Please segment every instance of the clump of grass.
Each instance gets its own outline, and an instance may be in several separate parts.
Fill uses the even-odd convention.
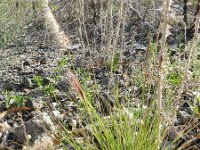
[[[100,114],[91,103],[93,98],[92,96],[86,96],[85,92],[81,86],[77,77],[73,72],[69,71],[68,74],[70,83],[78,95],[82,103],[84,104],[83,107],[86,111],[88,113],[87,124],[86,126],[81,126],[83,127],[82,136],[80,137],[75,136],[74,133],[79,129],[75,129],[71,132],[64,131],[64,134],[62,138],[63,143],[66,143],[73,147],[73,149],[104,149],[115,150],[128,149],[141,150],[157,149],[160,143],[157,140],[159,123],[156,115],[153,111],[152,107],[149,109],[144,111],[142,108],[137,110],[132,110],[128,108],[123,108],[119,102],[118,96],[119,92],[115,91],[115,104],[113,110],[109,116],[103,117]]]

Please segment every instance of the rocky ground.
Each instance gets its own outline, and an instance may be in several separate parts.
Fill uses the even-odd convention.
[[[33,32],[34,23],[27,28],[28,34],[23,37],[19,37],[18,42],[10,43],[2,52],[0,63],[0,111],[3,112],[10,110],[6,115],[0,114],[0,149],[28,149],[28,146],[37,145],[44,143],[55,145],[55,138],[53,133],[56,132],[57,124],[55,118],[63,122],[67,129],[78,128],[85,119],[81,116],[81,112],[78,108],[80,103],[75,94],[71,89],[68,79],[68,68],[77,71],[79,67],[83,70],[90,71],[91,78],[87,80],[87,85],[91,87],[96,83],[98,87],[94,86],[93,92],[95,101],[101,101],[101,108],[105,114],[109,114],[108,110],[104,107],[105,104],[104,99],[109,100],[109,103],[112,104],[113,98],[110,93],[110,89],[118,82],[121,91],[120,98],[123,102],[124,96],[128,89],[131,99],[135,99],[132,103],[132,108],[138,108],[140,99],[141,91],[140,87],[132,83],[131,78],[126,75],[138,75],[138,67],[143,67],[145,60],[145,56],[147,48],[143,33],[141,28],[145,27],[145,22],[142,26],[135,25],[130,22],[127,26],[126,30],[136,29],[136,41],[132,41],[132,37],[127,32],[126,41],[126,48],[122,50],[121,54],[120,69],[110,74],[109,66],[105,62],[105,57],[97,50],[92,51],[85,53],[87,51],[76,37],[78,37],[77,33],[71,32],[72,46],[65,52],[60,53],[52,43],[46,41],[44,37],[43,31],[39,31]],[[196,100],[198,93],[190,89],[186,89],[182,95],[182,100],[175,121],[170,128],[167,135],[164,140],[162,145],[163,149],[167,145],[171,144],[177,137],[182,136],[177,141],[177,148],[185,145],[185,149],[197,150],[200,149],[200,126],[198,113],[194,113],[194,104],[200,107]],[[170,47],[170,51],[173,53],[178,44],[175,38],[183,28],[175,25],[172,29],[172,35],[168,39],[168,43]],[[46,88],[46,92],[37,86],[36,77],[38,76],[42,77],[42,86]],[[85,81],[84,75],[76,71],[77,75],[80,81]],[[62,146],[58,144],[54,149],[62,149]],[[35,147],[35,149],[44,149],[42,147]],[[51,90],[49,85],[53,85],[53,90]],[[64,60],[67,64],[61,65]],[[20,106],[20,110],[17,109],[16,105]],[[151,28],[153,34],[155,27]],[[174,9],[180,14],[179,10]],[[147,23],[146,26],[151,27]],[[94,95],[98,95],[99,99]],[[125,69],[128,72],[125,74]],[[94,31],[87,31],[92,33]],[[59,76],[58,80],[55,79]]]

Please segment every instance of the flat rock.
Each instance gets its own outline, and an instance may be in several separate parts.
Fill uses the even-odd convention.
[[[52,131],[52,133],[55,129],[55,127],[48,114],[47,113],[43,113],[36,116],[30,120],[25,122],[23,127],[23,125],[21,125],[16,127],[10,130],[10,131],[7,137],[7,145],[3,145],[9,147],[13,147],[16,149],[20,149],[23,148],[19,145],[23,145],[26,140],[27,136],[29,136],[29,144],[32,145],[33,145],[36,140],[40,139],[43,134],[47,133],[47,131]]]
[[[184,124],[189,121],[192,117],[190,114],[185,111],[179,111],[177,115],[177,116],[180,120],[180,124]]]

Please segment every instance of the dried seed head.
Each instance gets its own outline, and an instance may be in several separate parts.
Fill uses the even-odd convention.
[[[69,81],[71,85],[80,97],[84,100],[85,100],[85,98],[83,90],[78,79],[74,73],[70,70],[68,70],[68,75]]]

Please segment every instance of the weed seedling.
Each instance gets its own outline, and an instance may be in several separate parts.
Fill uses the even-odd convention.
[[[27,97],[24,96],[18,93],[15,95],[11,95],[9,91],[6,90],[4,93],[5,98],[5,102],[6,108],[9,108],[12,104],[12,106],[16,106],[19,107],[24,105],[25,100],[27,100]]]
[[[48,96],[52,96],[50,97],[55,96],[55,86],[54,85],[50,83],[50,84],[45,86],[43,90],[45,94],[46,93]]]
[[[170,73],[167,78],[170,84],[176,86],[181,84],[182,78],[180,74],[176,72],[172,72],[174,73]]]
[[[40,76],[35,76],[33,79],[37,86],[40,87],[42,86],[43,78]]]

